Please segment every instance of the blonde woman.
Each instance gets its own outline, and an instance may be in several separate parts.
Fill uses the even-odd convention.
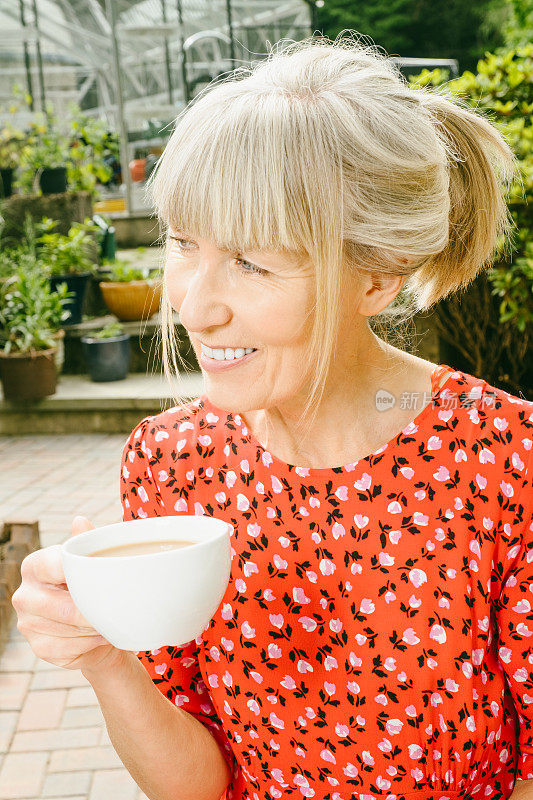
[[[206,389],[200,397],[141,420],[125,443],[120,473],[124,520],[160,515],[207,514],[233,524],[231,578],[224,598],[204,634],[184,646],[134,653],[117,650],[97,636],[73,606],[65,587],[53,597],[43,584],[64,582],[58,554],[50,548],[32,556],[16,600],[20,627],[40,657],[83,672],[93,686],[118,755],[150,800],[276,800],[289,797],[321,800],[533,797],[532,433],[533,405],[460,370],[411,355],[375,332],[385,320],[394,325],[468,284],[492,260],[499,238],[512,229],[502,189],[516,173],[509,145],[488,120],[437,91],[410,88],[382,52],[349,36],[334,42],[318,37],[277,47],[266,59],[210,87],[181,114],[151,183],[157,209],[168,230],[165,270],[163,351],[169,376],[177,368],[171,312],[177,310],[201,365]],[[74,533],[92,525],[75,518]]]

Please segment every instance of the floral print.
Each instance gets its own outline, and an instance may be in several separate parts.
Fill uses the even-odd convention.
[[[125,443],[120,476],[124,519],[180,514],[216,516],[233,525],[231,577],[223,600],[203,633],[189,644],[136,653],[158,688],[171,702],[195,716],[211,731],[231,769],[227,800],[275,800],[288,797],[322,800],[402,800],[411,796],[441,800],[509,797],[516,779],[533,778],[533,580],[532,459],[533,404],[461,371],[440,364],[434,371],[432,399],[395,438],[371,454],[352,463],[327,469],[302,468],[280,461],[251,436],[240,416],[214,407],[206,395],[142,420]]]

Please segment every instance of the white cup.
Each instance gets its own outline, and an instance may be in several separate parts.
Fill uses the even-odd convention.
[[[197,638],[206,628],[224,596],[230,578],[232,525],[218,518],[196,515],[179,515],[132,520],[104,526],[72,536],[62,544],[60,552],[67,586],[77,608],[95,629],[117,648],[135,652],[156,649],[163,646],[179,646]],[[177,549],[140,555],[99,557],[89,557],[92,552],[129,543],[167,540],[183,540],[195,543]]]

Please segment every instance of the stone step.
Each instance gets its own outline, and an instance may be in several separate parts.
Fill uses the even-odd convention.
[[[201,395],[204,389],[202,372],[181,373],[171,387],[163,374],[130,373],[125,380],[105,382],[94,382],[84,375],[59,375],[56,393],[35,403],[14,404],[4,400],[0,384],[0,436],[17,436],[33,434],[108,433],[129,433],[143,417],[156,414],[177,404],[174,395],[186,402]]]

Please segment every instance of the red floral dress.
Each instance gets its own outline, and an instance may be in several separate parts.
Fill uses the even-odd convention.
[[[195,716],[210,730],[232,770],[227,800],[275,800],[289,797],[322,800],[399,800],[411,796],[438,799],[510,797],[515,780],[533,778],[533,591],[532,452],[533,404],[442,364],[433,373],[433,395],[411,423],[383,447],[352,463],[328,469],[303,468],[281,462],[252,437],[239,416],[214,407],[206,396],[141,420],[126,442],[120,469],[124,519],[177,514],[216,516],[232,524],[232,567],[227,592],[202,635],[186,645],[136,653],[160,691],[173,703]],[[439,392],[438,382],[445,372],[450,373]]]

